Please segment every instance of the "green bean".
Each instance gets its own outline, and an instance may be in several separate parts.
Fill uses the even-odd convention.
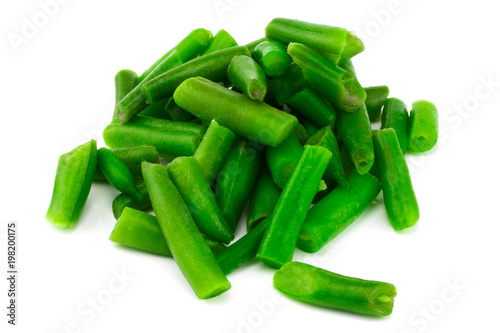
[[[401,150],[405,155],[408,145],[408,131],[409,119],[408,112],[406,106],[404,102],[396,98],[388,98],[384,104],[382,115],[381,126],[382,129],[389,128],[393,128],[396,133]]]
[[[125,208],[129,207],[137,210],[144,211],[148,211],[152,209],[151,203],[144,180],[137,180],[136,183],[136,188],[142,196],[142,200],[137,200],[127,194],[123,193],[119,194],[112,202],[112,209],[114,217],[117,219],[121,216]]]
[[[295,117],[280,111],[264,103],[260,103],[250,100],[247,96],[232,91],[204,78],[198,77],[188,79],[181,84],[176,90],[174,94],[174,98],[177,104],[186,110],[205,121],[210,121],[214,119],[221,125],[244,137],[254,140],[261,144],[276,147],[292,132],[297,123],[297,119]]]
[[[304,149],[300,143],[294,131],[277,147],[268,147],[265,152],[268,165],[273,179],[276,184],[280,189],[284,188],[298,161],[299,161]]]
[[[175,50],[177,51],[182,61],[182,62],[186,62],[194,58],[200,54],[209,44],[212,39],[212,33],[205,29],[200,28],[192,31],[182,40],[173,48],[166,53],[159,59],[139,77],[139,82],[143,80],[165,59]]]
[[[339,150],[338,143],[332,131],[330,126],[326,126],[321,129],[309,139],[306,143],[306,145],[318,145],[323,147],[327,149],[332,153],[332,157],[329,162],[325,172],[325,176],[330,178],[334,180],[342,186],[342,187],[347,188],[349,187],[343,168]]]
[[[374,134],[374,143],[376,156],[375,160],[379,174],[384,200],[385,207],[390,221],[395,230],[399,231],[411,227],[416,224],[419,218],[419,209],[416,197],[414,192],[408,167],[403,153],[400,148],[395,131],[391,128],[378,131]]]
[[[169,99],[165,99],[147,106],[144,110],[140,111],[137,115],[143,117],[159,118],[160,119],[173,120],[169,114],[167,113],[165,108],[167,103],[168,103]]]
[[[372,137],[371,126],[366,108],[363,103],[360,108],[355,112],[347,112],[340,110],[337,114],[337,124],[336,129],[342,141],[346,146],[349,152],[356,169],[360,174],[364,174],[368,173],[372,166],[374,161],[373,141]]]
[[[251,99],[259,102],[263,101],[267,92],[267,80],[264,72],[257,62],[250,57],[242,55],[240,56],[235,56],[231,61],[229,66],[227,75],[230,83],[244,93]]]
[[[125,207],[123,214],[119,217],[109,238],[113,242],[137,249],[172,257],[172,254],[168,246],[164,236],[155,217],[151,215],[129,207]],[[220,243],[207,238],[203,238],[214,255],[222,250],[226,247]]]
[[[216,34],[210,42],[207,48],[202,52],[200,56],[201,56],[217,51],[231,47],[238,46],[238,44],[234,39],[228,32],[223,29],[220,29]]]
[[[120,70],[115,76],[115,107],[113,116],[112,123],[119,122],[118,114],[119,116],[119,110],[117,106],[122,99],[138,84],[138,76],[135,72],[131,70],[126,69],[124,70]]]
[[[203,171],[206,178],[210,184],[213,182],[223,163],[236,137],[232,131],[220,125],[214,120],[212,120],[204,136],[194,154],[194,155]]]
[[[162,99],[170,97],[181,83],[187,79],[192,77],[201,76],[216,82],[223,82],[227,81],[227,69],[232,58],[237,55],[250,55],[247,49],[243,46],[236,46],[207,54],[201,57],[196,58],[177,67],[167,72],[144,84],[142,88],[142,92],[148,104],[151,104]]]
[[[273,82],[274,82],[274,91],[277,102],[281,105],[285,104],[293,96],[299,92],[306,88],[306,83],[301,67],[294,63],[291,63],[288,67],[284,75],[275,78]]]
[[[180,194],[168,175],[166,169],[161,165],[142,162],[142,168],[143,174],[157,220],[168,245],[176,262],[184,276],[200,299],[212,298],[230,289],[231,285],[223,273],[214,256],[205,242],[190,214]]]
[[[343,52],[346,45],[346,29],[324,25],[283,18],[275,18],[266,26],[266,37],[273,40],[276,40],[286,45],[293,42],[304,44],[313,49],[327,53],[335,54],[340,56]]]
[[[374,86],[372,87],[367,87],[363,89],[366,91],[366,97],[365,104],[369,115],[370,121],[376,121],[380,119],[381,113],[382,108],[389,94],[389,88],[386,86]]]
[[[297,244],[300,250],[310,253],[316,252],[346,229],[350,225],[364,212],[377,196],[380,192],[381,186],[378,180],[370,174],[360,175],[357,171],[352,171],[347,179],[351,188],[347,189],[341,187],[337,187],[323,199],[311,208],[302,226]]]
[[[52,196],[50,204],[46,215],[46,219],[56,226],[66,228],[75,226],[79,218],[89,194],[97,163],[97,154],[96,141],[92,139],[88,142],[77,147],[71,151],[60,156],[58,163]]]
[[[224,218],[232,231],[236,229],[243,210],[250,196],[253,187],[258,177],[261,165],[262,157],[262,153],[249,143],[249,142],[238,137],[234,142],[226,157],[217,177],[215,191],[216,200],[223,214]]]
[[[257,258],[267,265],[274,268],[278,268],[292,260],[300,230],[318,187],[325,170],[332,155],[329,150],[320,146],[306,146],[303,153],[283,191],[277,203],[268,227],[264,235],[257,254]]]
[[[288,66],[292,61],[290,57],[287,53],[286,47],[282,44],[278,42],[274,41],[264,41],[256,46],[252,53],[252,56],[256,61],[263,69],[266,75],[272,77],[276,77],[284,75],[286,71]]]
[[[169,116],[172,120],[177,121],[184,122],[188,122],[194,119],[195,117],[191,114],[177,105],[174,100],[173,97],[169,97],[167,102],[165,106],[165,111]]]
[[[263,166],[258,180],[251,194],[247,219],[247,230],[250,231],[263,220],[263,219],[272,214],[281,193],[280,189],[274,182],[268,168]]]
[[[212,239],[226,244],[230,242],[234,239],[234,233],[230,230],[216,201],[215,197],[205,176],[195,157],[179,157],[167,165],[167,171],[172,181],[177,188],[190,212],[192,217],[199,229],[201,233]]]
[[[265,37],[258,39],[249,43],[244,45],[249,51],[251,53],[252,53],[257,45],[263,42],[269,40]]]
[[[389,283],[366,280],[340,275],[314,266],[299,262],[290,262],[275,273],[273,280],[274,287],[286,295],[300,301],[329,308],[334,308],[357,313],[378,316],[389,316],[392,312],[394,302],[394,298],[397,294],[395,286]]]
[[[354,32],[350,31],[348,31],[346,35],[346,44],[344,50],[340,59],[339,61],[340,65],[349,60],[356,55],[364,51],[365,47],[362,41],[358,38]]]
[[[147,117],[136,117],[128,123],[128,124],[148,127],[164,131],[175,133],[187,133],[199,135],[203,135],[206,130],[206,126],[187,122],[171,121],[162,119],[158,119]]]
[[[309,88],[305,88],[287,101],[288,104],[303,117],[307,119],[317,126],[321,127],[328,126],[334,127],[336,117],[336,113],[334,109],[325,98]]]
[[[226,276],[256,257],[257,252],[263,236],[268,226],[271,216],[269,216],[263,220],[245,235],[229,246],[216,254],[216,258],[222,270]]]
[[[180,56],[176,50],[175,50],[154,69],[118,103],[117,107],[119,111],[118,115],[120,122],[124,123],[129,121],[131,119],[138,113],[143,110],[148,106],[141,92],[143,85],[162,74],[172,69],[181,65],[182,61]]]
[[[410,114],[410,119],[409,140],[408,145],[410,149],[415,152],[426,152],[433,148],[438,139],[438,111],[435,105],[430,102],[423,100],[413,102]]]
[[[294,130],[297,137],[301,145],[304,145],[307,140],[308,140],[310,136],[306,129],[305,128],[301,123],[298,123]]]

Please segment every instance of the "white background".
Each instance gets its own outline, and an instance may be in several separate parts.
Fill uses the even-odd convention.
[[[7,221],[17,221],[19,242],[18,327],[8,327],[9,332],[300,332],[481,332],[499,332],[498,254],[500,249],[498,128],[500,119],[500,58],[498,9],[494,1],[371,0],[359,1],[255,1],[245,0],[167,1],[69,0],[44,23],[40,4],[34,0],[0,2],[1,40],[0,83],[1,113],[1,246],[0,265],[5,273],[5,235]],[[367,49],[354,60],[362,85],[388,84],[392,96],[403,99],[409,106],[416,99],[429,99],[439,107],[441,141],[430,153],[407,156],[422,218],[414,229],[397,234],[388,223],[381,198],[343,234],[313,257],[297,251],[296,258],[345,275],[390,282],[398,287],[393,315],[380,319],[314,307],[279,297],[272,287],[273,270],[255,262],[230,275],[232,290],[212,300],[198,300],[171,259],[125,249],[107,240],[114,223],[110,204],[118,192],[102,183],[93,187],[78,226],[70,231],[58,230],[43,219],[50,200],[58,156],[93,137],[103,146],[101,133],[113,114],[115,72],[126,67],[140,73],[194,28],[227,29],[241,45],[263,36],[266,23],[279,16],[345,27],[361,34]],[[25,20],[32,22],[35,15],[44,26],[15,48],[8,37],[21,34]],[[3,272],[0,285],[1,332],[6,325],[7,287]],[[100,298],[99,311],[90,310],[89,301]],[[126,274],[131,279],[116,283],[115,275]],[[217,12],[215,5],[225,4],[225,12]]]

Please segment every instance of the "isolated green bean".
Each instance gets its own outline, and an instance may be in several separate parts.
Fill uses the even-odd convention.
[[[205,242],[180,194],[168,175],[166,169],[161,165],[142,162],[142,170],[155,214],[163,234],[175,260],[181,271],[199,298],[204,299],[216,296],[230,289],[231,285],[223,273],[214,256]]]
[[[300,123],[299,122],[295,128],[295,133],[301,145],[304,145],[307,140],[308,140],[310,136],[305,127]]]
[[[297,123],[297,119],[293,116],[278,110],[264,103],[260,103],[251,100],[246,96],[230,90],[202,77],[186,79],[174,92],[174,98],[177,104],[199,118],[207,122],[214,119],[221,125],[244,137],[265,145],[276,147],[292,132]]]
[[[125,193],[121,193],[113,200],[112,205],[113,216],[117,219],[120,217],[125,208],[129,207],[137,210],[144,211],[148,211],[152,209],[151,203],[144,180],[137,180],[136,183],[136,188],[142,196],[142,200],[137,200]]]
[[[415,152],[426,152],[433,148],[438,139],[438,111],[435,105],[430,102],[423,100],[413,102],[410,114],[410,124],[408,145],[410,149]]]
[[[251,191],[257,180],[261,166],[262,158],[262,152],[248,142],[248,141],[238,137],[234,142],[229,151],[220,170],[216,180],[215,192],[216,200],[230,229],[234,231],[237,226],[244,208],[250,196]]]
[[[408,145],[408,137],[409,117],[408,112],[406,106],[404,102],[396,98],[388,98],[384,103],[381,121],[381,129],[390,128],[394,129],[396,133],[400,147],[404,155],[406,153]]]
[[[306,82],[301,67],[294,63],[292,63],[288,66],[284,75],[277,77],[273,80],[274,86],[274,91],[277,102],[281,105],[287,103],[290,98],[299,92],[306,88]]]
[[[258,180],[251,194],[247,219],[247,230],[250,231],[263,220],[263,219],[272,214],[281,193],[281,189],[276,185],[267,167],[263,166]]]
[[[209,44],[212,39],[212,33],[205,29],[200,28],[192,31],[182,40],[173,48],[166,53],[159,59],[139,77],[139,82],[143,80],[165,59],[175,50],[177,51],[182,61],[182,62],[186,62],[194,58],[200,54]]]
[[[381,186],[378,180],[370,174],[361,175],[354,170],[349,175],[347,179],[350,185],[349,189],[338,187],[315,205],[309,211],[301,229],[297,245],[302,251],[309,252],[316,252],[337,236],[350,225],[364,212],[377,196],[380,192]]]
[[[60,156],[58,163],[51,201],[46,215],[46,219],[56,226],[66,228],[75,226],[79,218],[89,194],[97,163],[97,154],[96,141],[92,139],[88,142],[77,147],[71,151]]]
[[[213,182],[223,163],[236,137],[234,133],[228,129],[220,125],[214,120],[212,120],[204,136],[194,154],[194,155],[203,171],[206,178],[210,184]]]
[[[284,75],[288,67],[288,65],[292,63],[292,59],[290,57],[287,53],[286,46],[278,42],[269,40],[261,43],[256,46],[252,53],[252,56],[255,60],[263,69],[266,75],[272,77],[278,77]]]
[[[332,131],[330,126],[326,126],[321,129],[315,134],[309,138],[305,145],[318,145],[323,147],[327,149],[332,153],[332,157],[325,171],[325,176],[335,181],[345,188],[349,187],[343,168],[339,150],[338,143]]]
[[[177,188],[190,212],[192,217],[201,233],[210,238],[227,244],[234,238],[234,234],[227,225],[222,213],[217,204],[215,197],[205,176],[195,157],[179,157],[175,159],[167,165],[167,171],[172,181]]]
[[[392,313],[394,302],[394,298],[397,293],[395,286],[389,283],[366,280],[340,275],[314,266],[299,262],[290,262],[275,273],[273,280],[274,287],[286,295],[300,301],[329,308],[334,308],[357,313],[378,316],[386,316]]]
[[[304,151],[281,195],[277,203],[268,227],[264,235],[257,254],[257,258],[267,265],[274,268],[278,268],[292,260],[300,230],[318,187],[325,170],[332,155],[329,150],[320,146],[305,146]]]
[[[382,108],[389,94],[389,88],[386,86],[375,86],[371,87],[367,87],[363,89],[366,91],[366,97],[365,104],[369,115],[370,121],[375,121],[380,119]]]
[[[233,57],[239,55],[250,55],[245,46],[237,46],[210,53],[206,55],[194,59],[168,71],[143,85],[142,92],[148,104],[151,104],[165,98],[171,97],[174,92],[179,85],[188,78],[200,76],[211,80],[215,82],[223,82],[227,81],[227,69]]]
[[[165,106],[165,111],[169,116],[172,120],[177,121],[184,122],[188,122],[194,119],[195,117],[191,114],[177,105],[174,100],[173,97],[169,97],[167,102]]]
[[[122,99],[131,91],[137,86],[138,82],[138,76],[135,72],[131,70],[126,69],[124,70],[120,70],[115,76],[115,107],[112,122],[119,122],[118,114],[119,116],[119,110],[117,106]]]
[[[347,61],[349,60],[356,55],[364,51],[365,47],[362,41],[358,38],[354,32],[350,31],[348,31],[346,35],[346,44],[343,52],[340,58],[339,63],[342,64]]]
[[[234,39],[226,30],[222,29],[221,28],[211,40],[207,48],[202,52],[200,56],[201,56],[217,51],[231,47],[238,46],[238,44]]]
[[[372,166],[374,161],[373,141],[372,137],[371,126],[364,102],[356,112],[347,112],[340,110],[337,113],[337,123],[336,127],[338,134],[350,153],[351,158],[357,170],[360,174],[364,174],[368,173]]]
[[[321,127],[328,126],[334,127],[336,118],[336,113],[334,109],[325,98],[311,89],[306,87],[306,88],[296,94],[286,102],[302,117],[306,118],[317,126]]]
[[[395,230],[399,231],[411,227],[416,224],[419,218],[419,209],[416,197],[414,192],[408,167],[403,153],[400,148],[395,131],[391,128],[375,132],[374,137],[374,142],[376,157],[375,159],[382,187],[382,191],[384,196],[384,202],[389,219]]]
[[[236,56],[232,59],[228,69],[228,78],[230,83],[239,90],[245,94],[251,99],[260,102],[264,101],[267,91],[267,81],[265,73],[258,63],[250,57],[241,55],[242,56]]]
[[[173,120],[170,115],[166,112],[165,108],[167,103],[170,99],[165,99],[147,106],[144,110],[140,111],[137,115],[143,117],[149,117],[163,119],[169,120]]]
[[[280,189],[284,188],[297,163],[302,155],[304,149],[298,140],[296,133],[292,132],[278,147],[267,147],[265,153],[268,166],[275,183]]]

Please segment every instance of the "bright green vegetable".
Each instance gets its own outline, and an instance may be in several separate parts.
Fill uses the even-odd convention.
[[[234,133],[228,129],[220,125],[214,120],[212,120],[204,136],[194,154],[194,155],[203,171],[206,178],[210,184],[213,182],[223,163],[225,158],[229,151],[236,137]]]
[[[167,102],[165,106],[165,111],[169,116],[172,120],[177,121],[184,122],[188,122],[194,119],[195,117],[191,114],[177,105],[174,100],[173,97],[169,97]]]
[[[168,103],[169,99],[165,99],[147,106],[144,110],[140,111],[137,115],[143,117],[149,117],[163,119],[169,120],[173,120],[170,115],[166,112],[165,108],[167,103]]]
[[[273,280],[274,287],[286,295],[297,300],[308,303],[330,308],[334,308],[357,313],[378,316],[386,316],[392,313],[394,302],[394,298],[397,294],[395,286],[389,283],[366,280],[340,275],[314,266],[299,262],[290,262],[275,273]]]
[[[346,35],[346,45],[339,61],[340,64],[342,64],[349,60],[356,55],[364,51],[365,47],[362,41],[358,38],[354,32],[350,31],[348,31]]]
[[[260,103],[251,100],[246,96],[230,90],[204,78],[197,77],[188,79],[177,88],[174,94],[174,98],[177,104],[204,121],[208,122],[214,119],[221,125],[244,137],[265,145],[276,147],[292,132],[297,123],[297,119],[293,116],[278,110],[264,103]]]
[[[227,75],[230,83],[244,93],[251,99],[260,102],[264,101],[267,91],[267,80],[264,71],[255,60],[247,56],[242,55],[240,56],[235,56],[231,61],[229,66]]]
[[[396,133],[401,150],[405,155],[408,145],[408,133],[409,117],[408,112],[406,106],[404,102],[396,98],[388,98],[384,104],[382,115],[381,124],[382,129],[388,128],[392,128]]]
[[[376,157],[375,159],[384,197],[384,202],[389,219],[395,230],[399,231],[413,226],[419,220],[419,209],[416,197],[413,188],[407,164],[403,153],[400,148],[395,131],[391,128],[375,132],[374,137],[374,142]]]
[[[363,89],[366,91],[366,97],[365,104],[369,115],[370,121],[375,121],[380,119],[382,108],[389,94],[389,88],[386,86],[375,86],[371,87],[367,87]]]
[[[261,43],[256,46],[252,53],[252,56],[256,61],[263,69],[266,75],[272,77],[276,77],[284,75],[288,67],[288,65],[292,63],[292,59],[290,57],[287,53],[286,47],[282,44],[278,42],[269,40]]]
[[[142,169],[145,181],[155,214],[163,234],[175,260],[181,271],[199,298],[204,299],[216,296],[230,289],[231,285],[223,273],[208,245],[204,242],[203,238],[191,216],[180,194],[170,179],[165,168],[160,165],[143,162]]]
[[[361,175],[355,171],[352,171],[347,178],[350,186],[349,190],[338,186],[323,199],[311,208],[302,226],[297,244],[300,249],[306,252],[316,252],[337,236],[357,219],[375,199],[380,192],[381,186],[378,180],[370,174]]]
[[[261,166],[262,158],[262,152],[257,149],[246,140],[238,137],[234,142],[229,151],[217,177],[216,181],[215,192],[216,200],[223,214],[224,218],[232,231],[236,229],[244,208],[250,196],[251,191],[257,180]]]
[[[237,42],[234,39],[228,32],[223,29],[220,29],[216,34],[210,42],[210,43],[206,49],[202,52],[201,56],[217,51],[231,47],[238,46]]]
[[[304,149],[298,140],[296,133],[292,132],[278,147],[267,147],[265,153],[268,166],[275,183],[280,189],[284,188],[297,163],[302,155]]]
[[[249,209],[247,219],[247,230],[251,230],[263,220],[263,219],[272,214],[280,196],[281,190],[274,182],[270,173],[267,167],[262,167],[262,169],[258,180],[252,192],[249,203]]]
[[[172,255],[164,236],[155,217],[151,215],[132,208],[127,207],[123,210],[123,214],[119,217],[109,238],[113,242],[134,248],[171,257]],[[226,247],[222,244],[204,237],[205,241],[214,255]]]
[[[371,126],[366,108],[363,103],[360,108],[355,112],[345,112],[341,110],[337,113],[337,122],[336,129],[342,141],[346,146],[349,152],[356,169],[360,174],[364,174],[368,173],[372,166],[374,161],[373,141],[372,137]]]
[[[208,46],[212,39],[212,33],[205,29],[200,28],[192,31],[182,40],[173,48],[166,53],[141,75],[139,79],[139,82],[143,80],[165,59],[175,50],[177,51],[183,63],[195,58]]]
[[[195,157],[179,157],[167,165],[167,170],[170,177],[177,188],[190,212],[192,217],[201,233],[210,238],[227,244],[234,239],[234,234],[227,225],[222,213],[217,204],[215,197],[205,176]]]
[[[336,116],[335,110],[325,98],[310,88],[306,88],[301,91],[290,98],[287,102],[299,115],[307,119],[317,126],[321,127],[328,126],[334,127]]]
[[[300,123],[299,122],[295,128],[295,133],[301,145],[304,145],[307,140],[308,140],[310,136],[305,127]]]
[[[274,92],[277,102],[282,105],[289,101],[294,95],[306,88],[306,82],[301,67],[294,63],[292,63],[288,66],[284,75],[277,77],[273,80],[274,88]]]
[[[338,143],[332,131],[330,126],[326,126],[318,131],[317,133],[310,137],[306,144],[307,145],[318,145],[323,147],[327,149],[332,153],[332,157],[327,167],[325,172],[325,176],[335,181],[345,188],[349,187],[343,168],[339,150]]]
[[[410,113],[410,119],[409,140],[408,145],[410,149],[415,152],[426,152],[433,148],[438,139],[438,111],[435,105],[427,101],[421,100],[413,103],[411,112]]]
[[[112,202],[112,209],[114,217],[117,219],[121,216],[125,208],[129,207],[137,210],[144,211],[148,211],[152,209],[151,203],[144,180],[137,180],[136,183],[136,188],[142,196],[142,200],[137,200],[127,194],[123,193],[119,194]]]
[[[138,82],[138,75],[134,71],[125,69],[126,70],[120,70],[115,76],[115,107],[113,116],[112,121],[114,123],[119,121],[118,117],[119,113],[118,105],[121,100],[131,91],[137,86]]]
[[[46,216],[47,220],[56,226],[66,228],[75,226],[83,209],[88,196],[94,175],[97,163],[97,154],[96,141],[92,140],[77,147],[68,153],[61,155],[58,162],[52,197]]]
[[[250,55],[245,46],[236,46],[211,53],[194,59],[168,71],[143,85],[142,92],[148,104],[151,104],[165,98],[171,97],[174,92],[179,85],[188,78],[200,76],[216,82],[223,82],[227,81],[227,69],[233,57],[239,55]]]
[[[277,203],[270,222],[257,253],[257,258],[267,265],[274,268],[278,268],[292,260],[294,252],[302,225],[314,197],[317,192],[318,186],[331,157],[330,150],[320,146],[306,146],[303,153],[283,191]]]

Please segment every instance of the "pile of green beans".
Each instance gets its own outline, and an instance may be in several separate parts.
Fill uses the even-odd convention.
[[[95,139],[81,145],[59,158],[52,197],[45,219],[60,228],[76,227],[93,182],[101,181],[112,190],[119,192],[111,204],[116,223],[109,239],[126,247],[173,258],[186,280],[200,299],[215,297],[232,288],[226,276],[253,260],[275,269],[274,287],[289,297],[308,303],[374,316],[386,316],[392,313],[396,289],[393,284],[349,277],[293,260],[296,248],[309,253],[318,251],[331,242],[364,213],[381,191],[388,220],[396,232],[414,226],[421,217],[406,158],[406,152],[418,153],[430,151],[438,141],[438,111],[433,103],[423,100],[414,102],[410,111],[403,101],[391,96],[387,85],[362,87],[351,59],[364,50],[364,44],[354,33],[343,28],[276,17],[267,26],[263,37],[242,46],[223,28],[215,34],[203,28],[193,30],[140,75],[128,69],[119,70],[115,77],[115,105],[111,122],[102,133],[107,147],[98,147]],[[241,220],[246,221],[246,233],[240,229]],[[243,214],[248,203],[248,214]]]

